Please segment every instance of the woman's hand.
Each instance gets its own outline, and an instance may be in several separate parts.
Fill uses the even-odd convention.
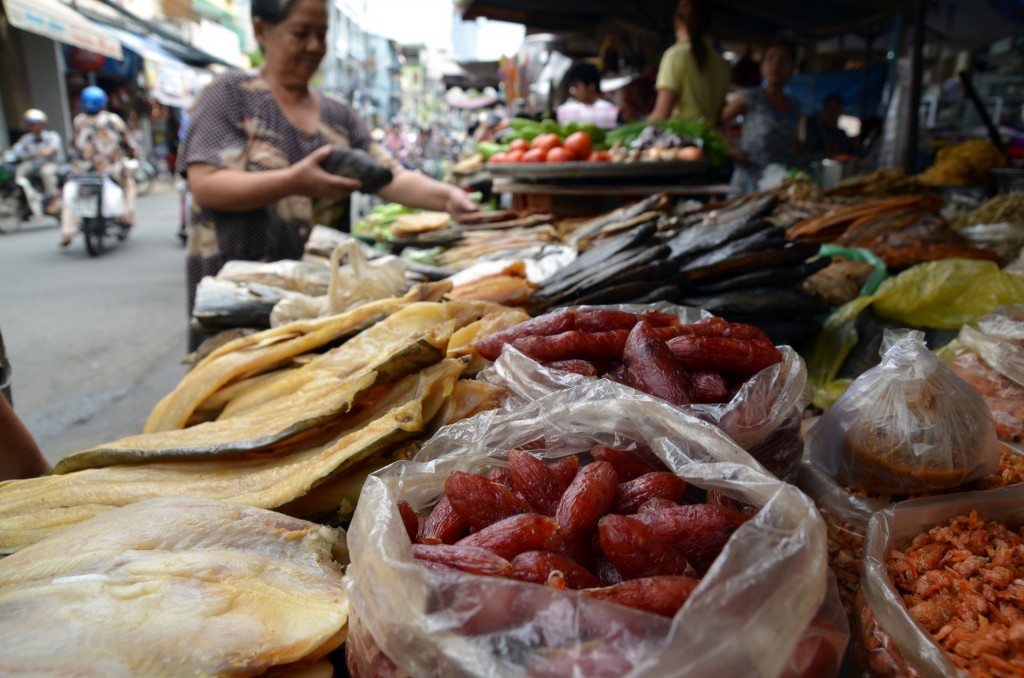
[[[295,193],[315,198],[340,198],[345,197],[360,189],[362,185],[359,180],[330,173],[322,169],[322,164],[328,157],[333,149],[329,144],[315,150],[302,160],[292,166],[291,171]]]
[[[479,211],[479,205],[469,198],[467,194],[460,189],[453,187],[450,191],[449,196],[445,204],[445,210],[457,221],[460,216],[469,213]]]

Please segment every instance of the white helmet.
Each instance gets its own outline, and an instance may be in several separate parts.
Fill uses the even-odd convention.
[[[42,111],[38,109],[29,109],[24,113],[23,120],[26,125],[40,124],[45,125],[48,121],[47,115]]]

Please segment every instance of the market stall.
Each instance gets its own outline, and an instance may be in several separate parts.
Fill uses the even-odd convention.
[[[130,675],[160,662],[167,674],[229,672],[254,676],[274,667],[357,675],[708,675],[830,676],[850,673],[924,675],[934,666],[1004,677],[1022,660],[1012,638],[1019,624],[1020,517],[1024,323],[1024,195],[1000,192],[972,211],[927,182],[985,182],[1002,159],[967,145],[918,177],[887,170],[822,191],[805,177],[716,206],[677,202],[665,193],[586,219],[488,208],[461,225],[442,215],[385,205],[370,217],[360,241],[318,229],[302,262],[231,262],[197,297],[197,313],[213,328],[237,327],[196,354],[193,371],[157,405],[141,433],[66,456],[48,477],[0,483],[0,584],[0,637],[37,640],[4,644],[2,670],[52,673],[83,664]],[[145,657],[120,640],[125,625],[102,620],[150,614],[175,609],[175,634],[148,635]],[[54,609],[69,610],[66,625],[88,641],[53,645],[38,628]],[[231,643],[197,645],[213,615],[231,630]],[[963,595],[986,621],[960,613]],[[257,593],[273,604],[242,604]]]

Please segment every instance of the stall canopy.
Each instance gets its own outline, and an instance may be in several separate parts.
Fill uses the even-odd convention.
[[[716,0],[713,19],[713,34],[721,40],[763,40],[783,30],[794,32],[798,38],[821,39],[847,34],[870,33],[892,29],[892,18],[899,12],[911,10],[916,3],[906,0],[829,0],[825,2],[808,2],[804,0]],[[519,23],[538,31],[575,32],[591,30],[609,18],[638,27],[659,32],[670,41],[673,30],[671,18],[678,0],[558,0],[456,0],[456,4],[464,19],[485,18]],[[928,26],[931,33],[959,47],[977,47],[1004,37],[1020,34],[1024,26],[1024,0],[943,0],[928,3]]]
[[[804,0],[718,0],[715,5],[714,22],[715,36],[725,40],[740,40],[769,36],[781,30],[790,30],[801,36],[823,37],[875,26],[891,17],[898,3],[891,0],[832,0],[828,2],[809,3]],[[678,0],[634,0],[628,3],[617,0],[561,0],[555,3],[548,0],[456,0],[465,20],[483,17],[523,24],[538,30],[563,31],[584,30],[599,24],[608,17],[671,35],[673,29],[671,18]]]
[[[56,0],[3,0],[9,22],[17,28],[34,33],[58,42],[70,45],[116,59],[122,59],[121,43],[76,11]]]
[[[102,26],[104,30],[120,42],[124,47],[143,58],[145,75],[150,93],[161,104],[183,108],[191,106],[195,77],[195,69],[186,64],[162,46],[149,38],[110,26]]]

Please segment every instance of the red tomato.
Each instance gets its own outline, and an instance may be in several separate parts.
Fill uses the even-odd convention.
[[[556,147],[561,146],[561,140],[558,134],[551,133],[547,134],[542,134],[536,137],[530,145],[531,149],[542,149],[546,152],[551,149]]]
[[[611,162],[611,154],[607,151],[595,151],[588,157],[588,162]]]
[[[522,151],[524,152],[529,149],[530,145],[529,142],[524,139],[515,139],[509,143],[509,152]]]
[[[556,147],[549,150],[546,155],[546,162],[550,163],[563,162],[570,162],[576,160],[575,156],[567,149],[563,147]]]
[[[574,156],[580,159],[588,158],[591,155],[593,148],[592,140],[586,132],[580,131],[570,135],[565,139],[564,146],[572,152]]]
[[[532,163],[541,162],[545,162],[546,152],[544,148],[532,148],[525,152],[521,158],[521,162]]]
[[[508,154],[504,152],[497,152],[492,155],[488,161],[489,164],[501,164],[509,162],[508,158]]]
[[[518,163],[522,162],[523,154],[524,156],[525,151],[521,149],[511,150],[507,153],[507,157],[506,162],[511,163]]]

